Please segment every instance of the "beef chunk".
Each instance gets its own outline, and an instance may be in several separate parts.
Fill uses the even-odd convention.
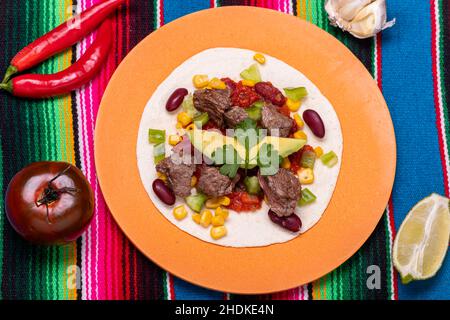
[[[217,197],[226,195],[231,193],[235,185],[239,179],[239,174],[233,180],[226,176],[221,174],[218,168],[209,166],[205,166],[201,169],[200,176],[198,182],[198,188],[204,193],[209,196],[213,197]]]
[[[281,217],[290,215],[294,213],[297,203],[301,195],[301,186],[297,177],[290,171],[281,167],[277,173],[277,174],[270,176],[263,176],[258,174],[259,181],[262,189],[267,197],[267,200],[271,210]]]
[[[179,161],[173,161],[171,157],[167,157],[156,165],[156,171],[157,171],[166,175],[168,179],[169,184],[174,192],[176,196],[182,197],[186,197],[190,195],[191,191],[191,179],[195,170],[195,164],[186,164]]]
[[[201,90],[196,90],[193,97],[194,107],[198,110],[202,112],[207,112],[211,121],[212,121],[219,127],[223,127],[223,114],[231,107],[230,90],[208,89],[203,89]]]
[[[224,114],[225,121],[228,127],[233,128],[239,123],[244,120],[248,118],[248,114],[247,113],[243,108],[235,106],[236,107],[233,107]]]
[[[280,113],[275,106],[269,104],[264,106],[262,110],[262,116],[261,123],[264,128],[268,129],[268,135],[275,135],[274,129],[279,129],[279,137],[287,137],[289,134],[292,127],[294,123],[293,119]]]

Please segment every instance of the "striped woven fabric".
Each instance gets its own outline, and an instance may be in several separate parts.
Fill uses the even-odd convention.
[[[93,82],[70,96],[40,101],[19,100],[0,93],[0,204],[2,211],[0,217],[0,299],[236,299],[249,298],[206,290],[187,283],[170,275],[156,266],[133,247],[114,222],[103,198],[96,179],[93,146],[95,120],[102,94],[114,70],[129,51],[150,32],[181,16],[206,8],[229,5],[253,5],[281,11],[309,21],[330,33],[351,49],[373,75],[384,93],[393,117],[398,143],[398,171],[393,194],[385,213],[371,237],[357,253],[339,268],[315,282],[280,293],[250,298],[265,299],[345,299],[450,298],[450,263],[448,259],[435,279],[406,286],[399,284],[391,259],[392,239],[404,216],[413,204],[431,192],[449,195],[449,163],[450,117],[447,103],[450,86],[449,60],[450,28],[450,2],[445,0],[388,0],[389,15],[398,17],[397,25],[376,38],[365,40],[357,40],[330,26],[323,8],[324,0],[201,0],[189,1],[167,0],[128,0],[128,5],[114,16],[115,44],[107,64]],[[96,201],[95,217],[90,228],[78,242],[62,247],[42,247],[29,245],[16,235],[6,220],[3,210],[4,191],[13,175],[29,163],[42,160],[61,160],[73,163],[82,169],[93,187]],[[0,43],[2,50],[0,57],[0,70],[5,70],[11,57],[26,44],[58,25],[73,14],[91,6],[101,0],[1,0],[0,5]],[[94,34],[78,45],[37,67],[34,72],[52,73],[66,68],[82,54],[93,40]],[[378,265],[382,271],[381,288],[370,290],[367,286],[367,268],[372,265]],[[81,272],[81,287],[72,287],[73,274]]]

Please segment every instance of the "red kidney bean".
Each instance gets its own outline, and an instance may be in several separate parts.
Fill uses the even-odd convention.
[[[188,94],[188,90],[184,88],[177,88],[171,95],[168,100],[166,104],[166,110],[170,112],[174,111],[180,107],[183,101],[185,96]]]
[[[301,229],[302,223],[299,217],[294,213],[289,216],[279,217],[276,213],[271,210],[269,210],[268,214],[271,221],[288,230],[293,232],[297,232]]]
[[[256,92],[264,98],[264,99],[268,100],[272,103],[277,106],[283,106],[286,101],[286,99],[279,89],[278,89],[268,82],[260,82],[254,85],[254,87]]]
[[[303,119],[316,137],[323,138],[325,135],[325,127],[321,117],[320,116],[316,111],[312,110],[308,109],[310,110],[305,110],[303,114]]]
[[[156,179],[153,183],[152,188],[155,193],[161,201],[168,205],[172,205],[174,204],[176,199],[174,194],[172,190],[160,179]]]

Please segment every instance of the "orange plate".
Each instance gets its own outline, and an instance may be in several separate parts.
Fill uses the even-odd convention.
[[[135,246],[157,264],[180,278],[205,287],[228,292],[252,294],[273,292],[295,287],[310,282],[332,271],[355,253],[372,233],[382,215],[389,198],[395,174],[396,148],[393,126],[385,101],[376,84],[359,60],[341,43],[317,27],[300,19],[270,10],[247,7],[227,7],[202,11],[179,19],[154,32],[138,45],[126,58],[115,73],[105,93],[98,116],[95,141],[95,159],[102,190],[114,218]],[[236,47],[265,52],[284,61],[305,74],[333,104],[341,121],[344,140],[344,151],[341,171],[331,203],[318,224],[306,233],[286,243],[257,248],[228,248],[209,244],[189,235],[167,221],[154,206],[143,187],[137,167],[136,144],[139,124],[144,107],[159,84],[179,65],[194,54],[212,47]]]

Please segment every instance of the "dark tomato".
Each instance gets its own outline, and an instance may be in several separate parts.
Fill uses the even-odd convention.
[[[89,224],[93,216],[94,208],[94,197],[91,187],[81,171],[71,164],[62,162],[38,162],[30,165],[18,172],[9,183],[6,194],[6,212],[8,219],[13,227],[22,237],[31,242],[43,244],[64,244],[76,240],[83,232]]]
[[[238,212],[249,211],[253,211],[257,210],[261,208],[262,200],[262,199],[256,196],[248,194],[248,193],[244,191],[240,191],[238,192],[234,192],[227,196],[231,199],[229,207],[228,208]]]

